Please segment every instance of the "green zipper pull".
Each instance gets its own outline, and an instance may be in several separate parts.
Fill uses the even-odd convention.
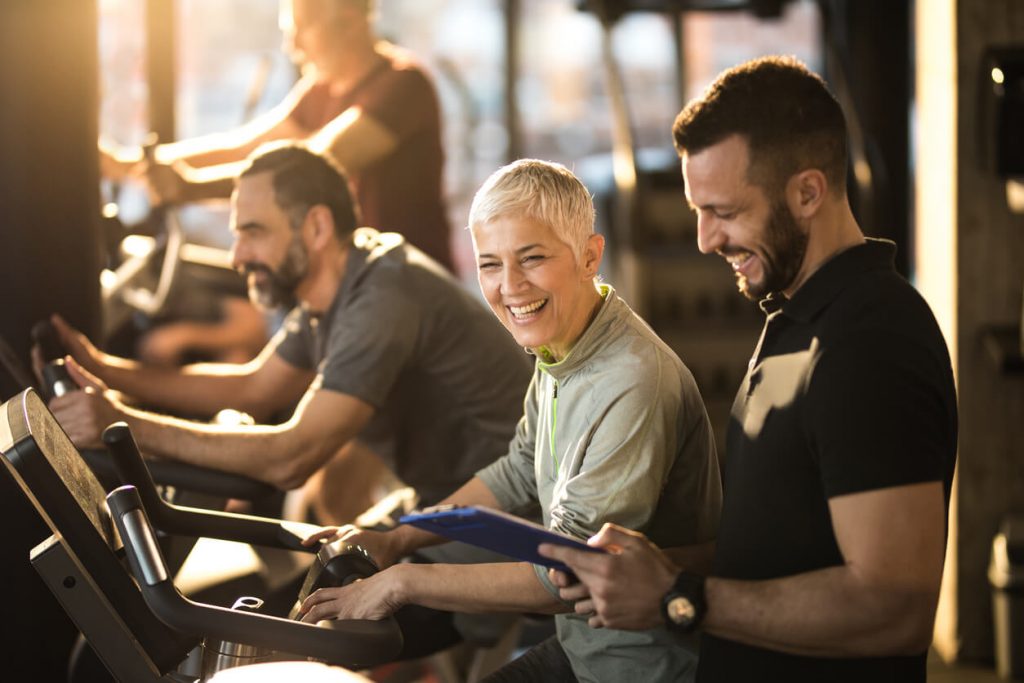
[[[556,478],[560,468],[555,443],[555,437],[557,422],[558,383],[553,379],[552,411],[550,431],[550,448],[554,465],[554,470],[553,474]]]

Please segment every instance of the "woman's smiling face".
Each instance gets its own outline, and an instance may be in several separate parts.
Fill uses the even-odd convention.
[[[528,217],[510,216],[498,218],[473,227],[472,233],[481,290],[492,311],[520,345],[535,350],[543,347],[558,360],[562,360],[585,330],[600,299],[593,282],[603,249],[603,242],[599,236],[591,236],[582,255],[577,256],[569,245],[561,241],[549,225]]]

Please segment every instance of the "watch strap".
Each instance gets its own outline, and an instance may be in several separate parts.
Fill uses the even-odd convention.
[[[705,591],[705,577],[684,571],[677,576],[673,586],[665,595],[662,600],[662,609],[666,624],[669,629],[677,632],[688,633],[697,628],[703,620],[707,610]],[[679,615],[679,598],[686,600],[686,615]]]

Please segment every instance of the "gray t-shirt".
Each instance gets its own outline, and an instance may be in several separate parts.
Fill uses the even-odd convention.
[[[422,504],[433,504],[469,480],[476,471],[505,453],[523,409],[522,398],[530,380],[532,360],[512,339],[488,310],[443,269],[397,235],[361,227],[355,234],[344,277],[330,309],[317,318],[300,308],[292,310],[274,341],[277,355],[295,367],[317,370],[321,389],[351,395],[375,407],[375,414],[359,438],[382,457],[402,480],[419,491]]]

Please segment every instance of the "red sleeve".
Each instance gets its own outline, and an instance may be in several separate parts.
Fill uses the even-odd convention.
[[[424,129],[436,127],[438,118],[437,103],[433,87],[425,74],[417,66],[407,65],[384,73],[358,96],[355,104],[361,107],[363,112],[386,127],[402,141]]]

